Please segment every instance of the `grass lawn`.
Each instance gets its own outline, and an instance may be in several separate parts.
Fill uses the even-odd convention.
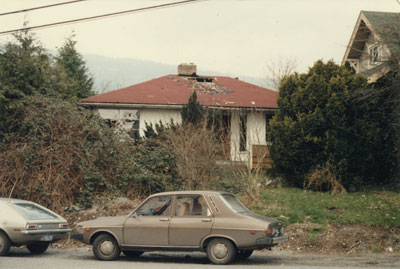
[[[276,188],[274,189],[262,189],[260,192],[260,200],[257,206],[252,207],[253,211],[259,214],[273,217],[282,221],[286,224],[303,223],[330,224],[336,223],[341,224],[357,224],[376,225],[390,227],[400,227],[400,193],[386,190],[371,190],[360,192],[335,195],[324,193],[308,191],[295,188]]]

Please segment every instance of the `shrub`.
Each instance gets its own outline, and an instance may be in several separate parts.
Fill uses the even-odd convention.
[[[291,75],[282,81],[278,99],[278,112],[270,122],[269,140],[271,144],[270,151],[277,171],[290,183],[299,187],[303,187],[305,178],[313,171],[317,171],[323,168],[328,161],[334,169],[336,180],[345,187],[358,183],[363,184],[370,183],[381,184],[391,179],[390,173],[393,169],[393,148],[390,136],[385,131],[385,111],[380,108],[378,100],[375,104],[360,101],[359,96],[367,87],[366,79],[343,66],[338,66],[331,61],[327,63],[317,61],[308,73]]]

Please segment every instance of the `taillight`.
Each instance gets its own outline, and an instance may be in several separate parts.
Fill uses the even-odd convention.
[[[36,230],[38,227],[38,225],[34,224],[27,224],[26,229],[29,230]]]
[[[70,226],[67,224],[59,224],[59,228],[62,229],[66,229]]]
[[[272,228],[268,228],[266,231],[266,233],[268,236],[273,235],[274,231],[274,229]]]

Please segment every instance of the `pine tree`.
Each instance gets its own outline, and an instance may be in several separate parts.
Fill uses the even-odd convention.
[[[190,97],[188,101],[188,104],[183,107],[181,115],[182,115],[182,121],[185,125],[187,123],[191,123],[195,125],[199,123],[200,121],[204,119],[205,109],[201,106],[197,100],[197,95],[195,91],[194,91],[192,95]]]
[[[58,54],[55,58],[56,60],[56,64],[55,68],[58,86],[59,87],[58,91],[62,93],[66,97],[75,97],[79,99],[86,98],[90,96],[94,95],[93,86],[93,79],[89,73],[87,67],[85,66],[85,62],[75,48],[76,42],[71,38],[67,38],[63,46],[58,50]]]

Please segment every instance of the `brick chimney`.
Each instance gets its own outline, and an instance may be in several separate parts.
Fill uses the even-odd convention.
[[[197,66],[193,63],[182,63],[178,65],[178,75],[181,76],[196,76],[197,68]]]

